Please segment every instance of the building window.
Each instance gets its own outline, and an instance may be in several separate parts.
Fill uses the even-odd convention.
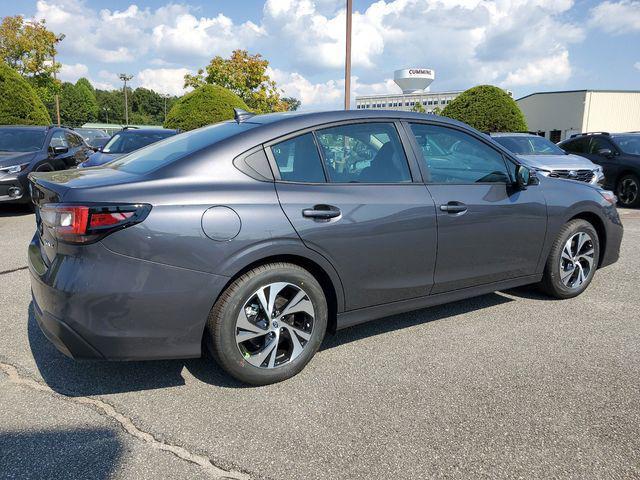
[[[549,139],[551,142],[556,143],[560,141],[561,139],[561,131],[559,130],[551,130],[549,135]]]
[[[446,102],[445,100],[441,100],[441,102],[439,102],[443,105],[447,103]]]

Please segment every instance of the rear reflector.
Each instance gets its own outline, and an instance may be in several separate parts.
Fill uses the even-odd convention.
[[[52,232],[57,239],[64,242],[78,244],[90,243],[98,240],[113,232],[141,222],[145,219],[151,209],[150,205],[141,204],[129,205],[114,204],[110,205],[80,205],[51,203],[43,205],[40,209],[40,216],[43,222]]]

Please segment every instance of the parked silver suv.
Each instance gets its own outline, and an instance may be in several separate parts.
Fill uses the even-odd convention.
[[[547,139],[533,133],[496,132],[498,133],[490,133],[491,138],[520,158],[524,164],[536,170],[546,176],[574,180],[594,184],[598,184],[605,180],[602,167],[581,156],[569,154]]]

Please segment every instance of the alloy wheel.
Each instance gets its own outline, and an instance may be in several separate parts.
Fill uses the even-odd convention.
[[[594,265],[594,257],[595,251],[593,238],[587,232],[577,232],[568,239],[563,248],[560,261],[560,281],[567,287],[571,289],[578,289],[585,283],[593,271]]]
[[[634,203],[637,199],[639,194],[639,187],[636,181],[632,178],[624,178],[620,183],[618,190],[618,197],[620,201],[623,205],[630,205]]]
[[[314,308],[309,296],[302,288],[288,282],[278,282],[266,285],[254,292],[240,310],[236,322],[236,343],[244,359],[253,366],[261,368],[275,368],[293,361],[302,353],[312,336],[314,317]]]

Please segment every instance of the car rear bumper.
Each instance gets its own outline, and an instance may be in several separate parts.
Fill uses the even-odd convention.
[[[49,266],[41,253],[39,238],[37,233],[29,246],[29,264],[35,318],[45,336],[65,355],[78,359],[138,360],[200,357],[202,336],[209,312],[216,298],[228,279],[221,276],[140,260],[114,253],[99,243],[81,247],[82,255],[57,255]]]

